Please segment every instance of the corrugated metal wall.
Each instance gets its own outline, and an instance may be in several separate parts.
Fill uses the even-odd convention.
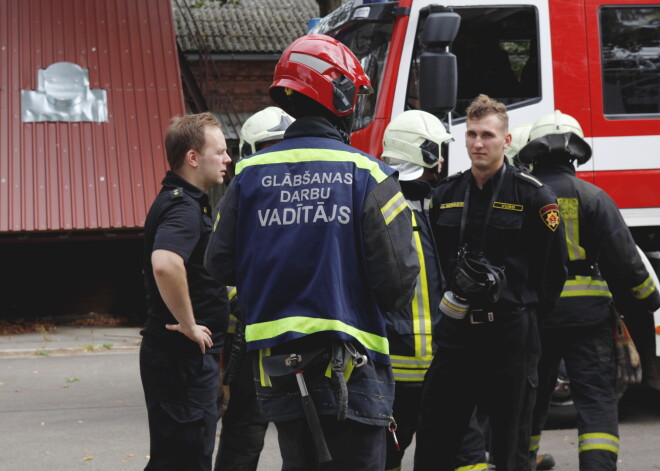
[[[171,116],[184,114],[184,106],[177,58],[170,0],[0,0],[0,233],[15,232],[129,229],[143,226],[147,210],[157,192],[167,167],[163,144],[164,132]],[[37,71],[62,60],[72,62],[88,69],[91,88],[107,90],[109,120],[105,123],[21,123],[21,89],[33,90],[37,89]]]

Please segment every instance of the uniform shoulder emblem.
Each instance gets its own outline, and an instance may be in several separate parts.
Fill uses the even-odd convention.
[[[555,232],[560,222],[560,216],[559,209],[557,204],[552,203],[544,206],[538,211],[544,223],[551,231]]]
[[[182,187],[178,187],[173,189],[170,191],[170,197],[173,199],[178,199],[183,198],[184,192]]]
[[[514,175],[521,180],[528,182],[539,188],[544,186],[542,182],[536,178],[524,172],[516,172]]]
[[[461,176],[463,172],[460,172],[460,171],[446,177],[439,182],[439,184],[442,184],[450,182]]]

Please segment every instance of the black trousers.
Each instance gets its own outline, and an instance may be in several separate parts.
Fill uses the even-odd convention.
[[[140,350],[140,370],[147,408],[150,434],[150,459],[144,470],[149,471],[211,471],[217,419],[217,408],[216,404],[219,375],[219,359],[217,354],[198,355],[185,357],[143,344]]]
[[[526,395],[529,383],[530,351],[538,351],[539,339],[537,322],[534,311],[530,309],[523,309],[515,313],[501,314],[496,313],[494,322],[471,324],[468,319],[456,320],[443,316],[436,330],[438,349],[425,379],[420,420],[417,436],[415,459],[415,470],[451,471],[457,467],[457,456],[461,441],[468,428],[475,406],[479,405],[490,419],[491,433],[491,445],[498,471],[511,471],[515,470],[518,439]]]
[[[236,377],[230,385],[230,398],[225,412],[222,418],[222,427],[214,471],[256,471],[263,446],[268,423],[263,417],[257,401],[254,381],[253,379],[251,358],[247,357],[242,360]]]
[[[616,374],[616,358],[611,324],[607,321],[598,326],[543,329],[541,333],[542,353],[539,365],[539,386],[532,424],[532,435],[539,437],[546,421],[549,404],[556,382],[560,360],[564,359],[570,383],[572,397],[578,413],[578,437],[579,467],[580,471],[610,471],[616,469],[618,452],[618,402],[615,388]],[[531,452],[534,459],[537,450]]]
[[[278,439],[283,462],[282,471],[383,471],[385,463],[385,439],[386,427],[363,424],[349,419],[339,422],[334,416],[326,415],[321,415],[320,420],[326,442],[332,458],[332,462],[319,466],[317,463],[314,446],[307,423],[304,418],[275,423],[278,433]]]
[[[386,435],[387,439],[386,470],[397,469],[401,464],[405,451],[410,445],[417,429],[422,397],[422,383],[407,384],[402,382],[396,382],[393,415],[397,425],[396,434],[399,445],[398,451],[392,435],[388,430]],[[457,467],[461,467],[486,463],[485,450],[485,442],[482,430],[478,423],[475,414],[470,421],[469,427],[461,443],[457,457]]]

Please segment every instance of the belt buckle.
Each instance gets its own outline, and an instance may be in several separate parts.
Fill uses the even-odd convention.
[[[476,313],[482,313],[485,311],[482,309],[473,309],[470,313],[470,323],[474,325],[492,322],[494,321],[494,314],[491,310],[486,312],[487,316],[487,320],[483,321],[476,321],[474,318],[473,314]]]

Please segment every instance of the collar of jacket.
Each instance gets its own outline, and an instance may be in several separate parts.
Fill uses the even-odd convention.
[[[487,191],[492,193],[493,189],[495,185],[501,177],[504,167],[508,166],[507,173],[512,173],[512,167],[508,165],[505,161],[502,165],[484,184],[482,189],[480,190],[477,185],[474,177],[470,171],[466,172],[469,174],[469,183],[475,191]]]
[[[532,174],[536,176],[542,177],[546,175],[567,174],[567,175],[576,176],[576,171],[575,166],[571,163],[566,162],[564,163],[559,163],[545,164],[541,165],[535,164],[533,169]]]
[[[300,137],[319,137],[335,139],[343,142],[339,131],[325,118],[308,116],[297,119],[287,128],[284,135],[284,139],[288,139]]]
[[[415,180],[411,181],[399,181],[402,191],[405,198],[414,201],[421,201],[425,199],[425,198],[429,198],[432,190],[432,185],[428,181],[420,180]]]
[[[161,183],[165,189],[170,189],[180,187],[184,189],[184,191],[196,200],[202,200],[202,204],[204,199],[209,197],[204,191],[192,184],[176,173],[170,170],[167,173]]]

